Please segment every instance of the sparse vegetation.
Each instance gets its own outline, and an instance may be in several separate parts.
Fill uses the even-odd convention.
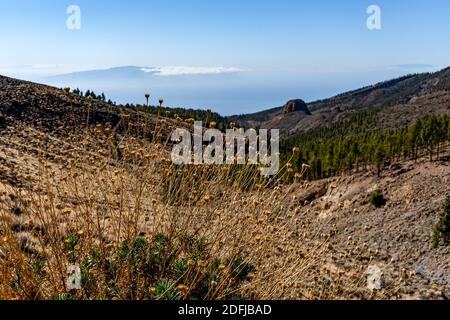
[[[440,214],[440,218],[438,223],[435,227],[433,231],[433,246],[437,248],[441,242],[445,245],[450,246],[450,196],[447,196],[442,206]]]
[[[369,173],[355,174],[355,169],[371,165],[372,150],[354,157],[356,151],[368,141],[376,141],[376,157],[385,169],[388,162],[419,158],[417,162],[438,166],[439,162],[429,163],[430,149],[433,160],[449,151],[441,136],[444,116],[423,118],[415,128],[373,133],[360,130],[366,120],[355,114],[357,123],[338,124],[332,131],[311,131],[310,143],[283,150],[284,163],[278,176],[267,178],[261,176],[258,165],[200,166],[174,166],[170,160],[171,145],[168,136],[176,126],[188,127],[193,123],[163,108],[111,106],[95,99],[89,99],[47,87],[32,86],[0,77],[0,84],[6,83],[6,91],[0,91],[0,105],[7,129],[0,139],[0,299],[44,299],[67,300],[96,299],[144,299],[149,300],[200,299],[392,299],[404,297],[405,289],[424,281],[407,270],[415,258],[399,246],[408,240],[416,251],[415,243],[429,242],[429,215],[421,215],[431,196],[449,188],[440,177],[442,172],[418,176],[416,172],[391,180]],[[379,262],[383,264],[383,289],[374,293],[368,289],[365,269]],[[375,205],[384,199],[383,192],[374,193],[370,199],[365,191],[375,184],[387,194],[396,211],[378,210],[366,203],[370,200]],[[79,266],[81,274],[81,290],[67,289],[68,266]],[[321,151],[340,151],[336,156],[345,162],[326,162]],[[201,117],[206,116],[212,126],[220,126],[207,110]],[[442,242],[446,219],[436,229]],[[392,187],[401,177],[403,183],[399,192]],[[332,177],[326,181],[311,181],[316,178]],[[404,145],[404,136],[412,138]],[[381,231],[386,241],[379,241]],[[418,235],[409,232],[413,226]],[[441,263],[445,257],[434,257]],[[448,169],[441,164],[439,171]]]
[[[301,298],[297,289],[306,279],[303,273],[316,267],[314,258],[294,259],[290,253],[306,249],[316,253],[326,250],[325,243],[332,237],[332,233],[302,241],[308,234],[298,236],[299,241],[291,241],[293,225],[297,224],[295,199],[285,200],[292,189],[277,187],[280,182],[264,180],[257,170],[230,167],[228,172],[220,166],[197,166],[174,167],[170,160],[170,148],[164,147],[165,137],[152,143],[146,138],[151,127],[147,121],[132,124],[129,117],[123,116],[117,128],[139,128],[139,130],[123,129],[118,147],[122,156],[117,158],[114,143],[119,133],[113,131],[111,124],[98,124],[75,133],[71,143],[58,155],[50,155],[43,150],[38,155],[38,171],[30,188],[16,188],[5,183],[0,184],[3,199],[0,203],[0,299],[242,299]],[[76,264],[81,270],[81,290],[67,290],[67,267]],[[332,295],[339,289],[330,283],[318,281],[308,294],[312,297],[320,291]],[[36,144],[44,143],[50,136],[43,134],[37,136]],[[161,119],[161,124],[170,125],[167,120]],[[160,181],[173,181],[168,186]]]
[[[98,94],[100,95],[95,94],[95,92],[90,90],[87,90],[86,93],[84,93],[78,88],[77,88],[73,90],[73,93],[76,95],[87,98],[90,97],[90,98],[99,100],[105,102],[109,103],[107,104],[115,105],[116,103],[109,99],[108,98],[108,102],[104,93]]]
[[[386,203],[387,201],[384,197],[384,196],[381,190],[377,189],[370,194],[369,199],[369,203],[373,205],[378,208],[379,208],[383,207]]]

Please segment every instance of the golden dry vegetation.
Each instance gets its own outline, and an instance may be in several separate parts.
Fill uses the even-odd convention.
[[[83,102],[81,117],[74,119],[73,96],[57,126],[47,126],[37,119],[6,122],[0,140],[0,299],[346,299],[442,298],[448,291],[448,247],[432,251],[428,246],[434,219],[431,214],[448,190],[449,172],[447,163],[429,164],[422,159],[404,172],[380,179],[365,173],[312,182],[303,181],[303,172],[285,172],[296,176],[295,184],[282,184],[283,177],[268,179],[261,177],[256,166],[174,166],[171,162],[168,135],[176,126],[191,126],[175,115],[166,118],[122,110],[114,117],[101,118],[92,102]],[[367,192],[376,186],[387,188],[393,209],[373,209],[367,202]],[[383,289],[368,290],[366,269],[373,264],[383,267]],[[67,289],[68,269],[71,265],[80,266],[82,278],[81,290]],[[425,256],[431,274],[418,272],[413,262]],[[407,242],[421,245],[403,249]],[[435,186],[424,190],[421,183]],[[57,93],[64,99],[68,99],[65,93]],[[424,208],[425,200],[431,206]],[[412,251],[419,252],[417,259]]]
[[[313,280],[305,276],[320,266],[321,253],[330,250],[329,241],[336,230],[310,230],[299,234],[298,225],[305,223],[298,219],[300,209],[291,189],[299,185],[265,188],[266,181],[252,168],[201,166],[175,167],[171,164],[169,150],[163,143],[150,142],[138,134],[121,136],[119,145],[120,159],[115,155],[112,140],[117,138],[110,125],[100,125],[88,128],[64,145],[64,152],[50,161],[46,160],[45,147],[54,136],[30,131],[25,135],[33,140],[37,154],[35,158],[26,158],[16,165],[18,173],[26,167],[35,169],[33,173],[24,173],[23,180],[28,187],[15,187],[3,182],[1,201],[1,253],[0,289],[2,299],[45,299],[63,296],[86,299],[133,299],[196,298],[207,299],[244,298],[272,299],[329,298],[337,295],[341,290],[341,274],[323,276],[319,272],[313,277],[320,277],[310,289],[301,290]],[[66,291],[67,266],[77,264],[82,267],[83,281],[82,291]],[[353,278],[355,285],[366,280],[360,274]]]

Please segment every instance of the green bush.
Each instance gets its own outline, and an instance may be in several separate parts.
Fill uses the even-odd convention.
[[[446,245],[450,245],[450,196],[447,196],[444,202],[441,210],[440,219],[438,223],[435,227],[433,233],[433,247],[438,247],[441,241]]]
[[[369,197],[369,202],[376,207],[379,208],[383,207],[386,203],[387,202],[381,190],[380,191],[379,189],[372,192]]]
[[[242,296],[240,289],[244,286],[251,273],[257,270],[241,256],[230,258],[225,257],[221,259],[209,256],[208,243],[205,239],[186,234],[178,238],[170,238],[166,235],[159,233],[150,238],[138,237],[123,241],[120,246],[109,248],[94,247],[86,253],[76,248],[83,243],[82,238],[71,234],[64,242],[65,250],[71,263],[78,263],[80,267],[82,291],[73,292],[62,292],[51,297],[55,300],[91,299],[119,299],[140,300],[144,299],[157,300],[203,300],[212,298],[219,299],[239,299],[251,297]],[[23,273],[18,273],[11,285],[15,290],[19,290],[23,277]],[[37,260],[33,267],[36,273],[42,273],[42,267]],[[181,284],[186,290],[180,289]]]

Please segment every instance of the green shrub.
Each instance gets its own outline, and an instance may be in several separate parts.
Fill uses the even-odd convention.
[[[172,281],[164,278],[159,280],[154,284],[155,292],[155,296],[157,299],[164,300],[175,300],[179,298],[180,294],[180,293],[176,288],[176,284]],[[151,294],[150,297],[151,299]]]
[[[386,203],[387,202],[381,190],[377,189],[370,194],[369,198],[369,202],[376,207],[379,208],[383,207]]]
[[[143,299],[156,300],[203,300],[212,298],[219,299],[233,299],[249,298],[242,295],[239,289],[244,286],[251,272],[256,272],[255,268],[242,257],[226,258],[210,257],[208,249],[209,244],[205,239],[186,234],[178,238],[171,238],[164,234],[159,233],[150,238],[138,237],[123,241],[120,246],[107,248],[94,247],[87,252],[76,250],[76,246],[83,243],[82,238],[74,235],[69,236],[64,242],[65,252],[71,263],[80,264],[82,290],[75,292],[62,292],[51,297],[55,300],[90,299],[119,299],[139,300]],[[11,286],[14,290],[19,290],[23,284],[23,272],[19,270]],[[32,268],[38,273],[44,272],[41,265],[36,261]],[[186,291],[181,290],[179,286],[185,286]],[[229,274],[224,269],[229,270]]]
[[[441,241],[446,245],[450,245],[450,196],[447,196],[444,202],[441,210],[440,219],[438,223],[435,227],[433,233],[433,247],[438,247]]]

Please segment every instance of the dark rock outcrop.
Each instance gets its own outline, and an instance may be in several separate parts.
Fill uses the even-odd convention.
[[[296,112],[303,112],[308,115],[311,115],[311,113],[307,106],[307,105],[303,100],[299,99],[295,100],[289,100],[283,108],[283,113],[286,114]]]

